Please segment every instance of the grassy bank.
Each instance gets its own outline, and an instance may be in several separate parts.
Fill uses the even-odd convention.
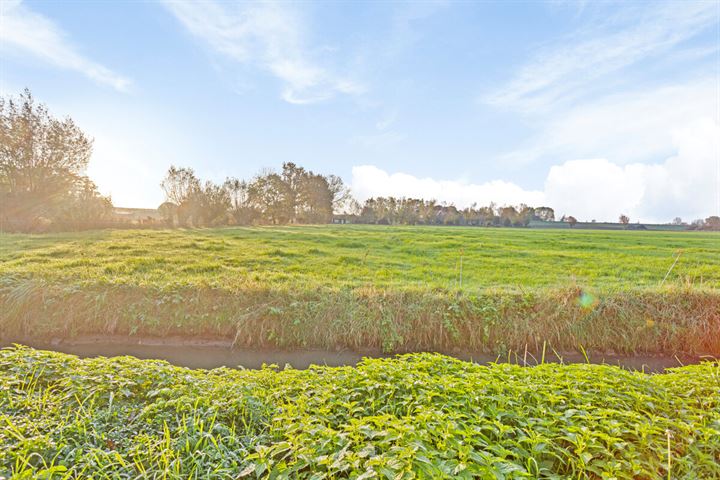
[[[387,351],[459,349],[496,352],[538,350],[545,344],[560,351],[583,348],[606,351],[720,354],[720,236],[702,233],[553,231],[479,228],[330,226],[322,227],[256,228],[180,231],[105,231],[45,236],[3,235],[0,250],[0,324],[5,338],[91,334],[208,336],[234,340],[237,345],[262,347],[381,348]],[[679,250],[683,252],[663,286],[659,287]]]
[[[437,355],[417,354],[390,360],[367,360],[356,368],[315,368],[308,370],[188,370],[157,361],[143,361],[130,358],[80,360],[71,356],[21,348],[0,350],[0,474],[17,478],[430,478],[615,478],[619,479],[716,478],[720,475],[720,365],[711,363],[675,369],[660,375],[649,375],[607,366],[548,364],[530,368],[507,365],[480,366]]]

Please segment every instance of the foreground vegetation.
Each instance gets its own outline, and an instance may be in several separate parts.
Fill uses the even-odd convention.
[[[546,343],[550,348],[653,352],[720,353],[720,243],[715,233],[552,231],[439,227],[327,226],[150,231],[102,231],[57,235],[3,235],[0,244],[0,327],[6,338],[92,334],[219,337],[252,346],[347,348],[382,348],[387,351],[468,349],[477,351],[538,350]],[[681,256],[660,288],[680,249]]]
[[[547,364],[531,368],[505,364],[481,366],[434,354],[414,354],[386,360],[367,360],[357,367],[315,367],[308,370],[187,370],[159,361],[145,361],[129,358],[81,360],[67,355],[21,348],[0,350],[0,474],[18,478],[391,478],[488,478],[505,479],[538,478],[696,479],[720,477],[720,364],[710,363],[673,369],[664,374],[649,375],[608,366]]]

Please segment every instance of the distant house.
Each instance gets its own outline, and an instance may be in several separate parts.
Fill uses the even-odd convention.
[[[122,223],[137,224],[150,224],[163,221],[163,218],[157,209],[139,208],[128,208],[114,207],[112,213],[115,220]]]

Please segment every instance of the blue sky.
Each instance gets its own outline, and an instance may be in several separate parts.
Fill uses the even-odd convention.
[[[585,219],[615,220],[621,212],[641,221],[668,221],[678,215],[687,220],[716,213],[720,207],[720,6],[717,1],[648,2],[235,2],[223,1],[55,2],[0,0],[0,89],[5,96],[28,87],[58,115],[70,115],[96,140],[89,175],[120,206],[155,206],[163,200],[159,183],[169,164],[193,167],[200,176],[220,181],[227,175],[250,177],[261,169],[292,161],[319,172],[341,175],[361,200],[373,195],[419,196],[466,205],[476,202],[548,204],[559,212]]]

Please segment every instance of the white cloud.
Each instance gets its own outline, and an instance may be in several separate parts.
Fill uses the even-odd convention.
[[[127,91],[131,84],[131,80],[114,72],[106,67],[83,56],[67,38],[66,34],[48,18],[33,11],[19,0],[1,0],[0,5],[0,50],[3,54],[30,55],[57,67],[76,71],[99,83],[108,85],[119,91]]]
[[[328,99],[337,94],[357,95],[364,92],[363,86],[356,82],[338,75],[314,62],[312,53],[306,48],[306,37],[302,20],[288,4],[268,3],[238,3],[230,5],[209,1],[200,3],[166,0],[163,4],[184,26],[190,33],[204,42],[213,50],[237,62],[257,65],[283,82],[282,99],[295,104],[308,104]]]
[[[540,111],[554,107],[560,102],[574,99],[605,87],[605,80],[615,83],[622,80],[619,76],[608,77],[622,69],[651,57],[661,55],[718,22],[716,3],[707,1],[687,1],[648,5],[641,10],[633,7],[623,11],[599,28],[595,26],[581,30],[557,44],[541,49],[535,57],[520,69],[512,80],[505,86],[484,96],[482,100],[490,104],[518,109],[527,112]],[[690,50],[690,55],[697,55],[698,48]]]
[[[525,203],[536,206],[545,205],[553,207],[558,215],[569,214],[583,220],[600,220],[615,221],[622,212],[632,219],[647,222],[666,222],[677,216],[690,220],[720,213],[720,125],[709,117],[686,125],[673,133],[672,140],[676,153],[661,163],[648,164],[638,163],[619,165],[603,158],[574,160],[550,167],[546,178],[543,191],[526,190],[513,183],[497,180],[480,184],[472,184],[460,181],[420,178],[404,173],[388,173],[374,166],[358,166],[353,168],[351,185],[354,193],[361,200],[376,196],[414,197],[451,202],[462,208],[473,203],[484,205],[492,201],[500,205]]]
[[[351,189],[358,200],[363,201],[371,197],[386,196],[406,197],[432,199],[449,202],[461,207],[470,206],[473,202],[483,206],[493,202],[500,204],[511,204],[524,203],[536,205],[542,203],[543,197],[542,191],[526,191],[512,183],[498,180],[480,184],[475,184],[454,180],[438,180],[431,178],[420,178],[404,173],[388,173],[374,166],[367,165],[353,167],[352,174]]]

